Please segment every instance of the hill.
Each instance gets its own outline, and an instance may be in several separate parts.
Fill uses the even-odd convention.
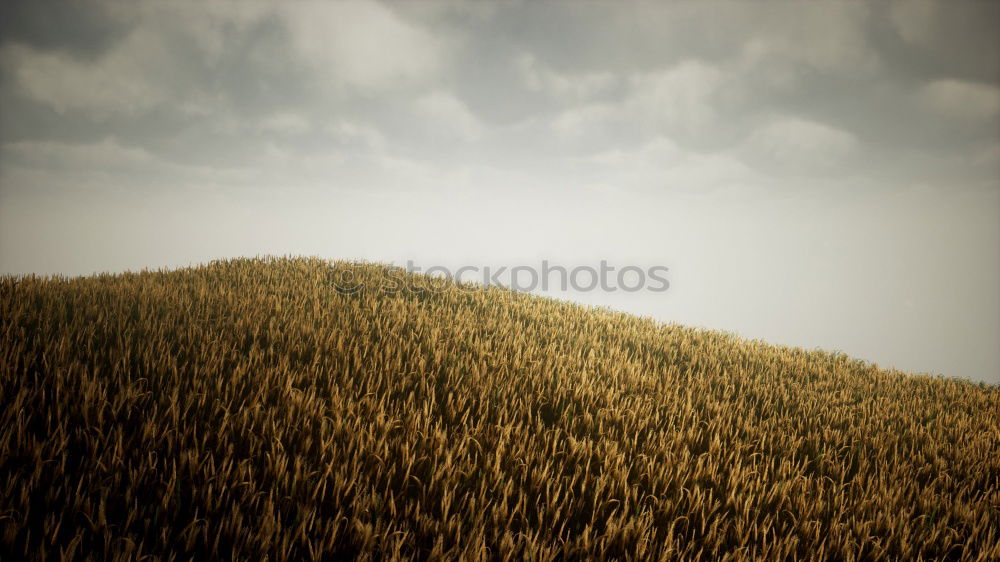
[[[448,284],[440,290],[387,292],[381,280],[401,273],[386,266],[282,258],[228,260],[188,269],[73,278],[5,277],[0,285],[0,559],[120,558],[237,559],[441,558],[535,560],[598,558],[761,559],[1000,559],[1000,388],[958,380],[891,372],[836,354],[775,346],[509,291]],[[348,271],[363,288],[340,291],[335,284]],[[407,283],[428,283],[426,278],[404,276]]]

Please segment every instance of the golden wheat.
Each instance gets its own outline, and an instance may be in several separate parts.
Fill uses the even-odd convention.
[[[994,386],[887,371],[835,354],[775,346],[494,288],[477,292],[453,283],[438,291],[388,293],[379,288],[389,266],[288,258],[228,260],[190,269],[74,278],[5,277],[0,289],[0,559],[339,559],[343,557],[496,560],[625,559],[965,559],[1000,560],[1000,391]],[[332,283],[347,268],[366,286],[353,294],[337,290]]]

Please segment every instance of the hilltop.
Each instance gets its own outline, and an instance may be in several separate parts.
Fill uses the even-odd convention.
[[[0,559],[77,557],[190,559],[336,559],[342,557],[504,559],[664,558],[977,559],[1000,559],[1000,389],[994,386],[890,371],[838,354],[777,346],[505,290],[448,284],[441,290],[387,292],[381,282],[390,270],[386,265],[277,258],[227,260],[192,268],[73,278],[4,277],[0,288]],[[359,289],[337,288],[347,272]]]

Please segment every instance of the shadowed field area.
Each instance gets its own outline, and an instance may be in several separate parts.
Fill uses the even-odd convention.
[[[452,284],[423,292],[384,290],[389,273],[411,285],[429,282],[380,265],[270,258],[228,260],[183,270],[72,278],[2,278],[0,291],[0,559],[63,559],[338,559],[342,557],[543,560],[598,558],[673,559],[804,558],[858,560],[933,558],[995,560],[1000,557],[1000,388],[970,382],[892,372],[836,354],[780,347],[499,289],[477,290]],[[347,270],[364,286],[353,293],[335,288]]]

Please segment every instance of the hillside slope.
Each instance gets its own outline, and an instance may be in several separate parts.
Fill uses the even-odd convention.
[[[342,556],[539,560],[595,557],[689,559],[808,557],[854,559],[1000,559],[1000,388],[968,382],[890,372],[834,354],[774,346],[498,289],[388,292],[379,288],[387,267],[285,258],[223,261],[197,268],[68,279],[4,278],[0,285],[0,559],[58,557],[62,554],[189,559],[331,559]],[[347,270],[366,286],[355,292],[338,291],[333,284]]]

